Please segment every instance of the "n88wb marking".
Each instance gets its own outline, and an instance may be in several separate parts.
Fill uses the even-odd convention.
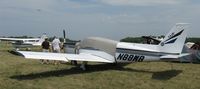
[[[120,54],[117,56],[117,60],[125,61],[136,62],[142,62],[145,58],[145,56],[139,55],[125,54]]]

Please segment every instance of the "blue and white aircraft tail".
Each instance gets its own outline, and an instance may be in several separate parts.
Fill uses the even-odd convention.
[[[180,54],[183,48],[187,35],[189,24],[185,23],[177,23],[165,37],[160,43],[159,46],[161,52],[172,53],[178,53]]]
[[[166,36],[162,42],[160,44],[156,45],[143,44],[133,43],[120,42],[108,39],[97,37],[90,37],[81,41],[79,45],[77,45],[78,54],[57,53],[50,53],[23,51],[18,51],[18,53],[19,53],[26,58],[33,59],[39,59],[54,60],[67,61],[65,62],[72,61],[77,61],[90,62],[94,62],[115,63],[131,63],[135,62],[152,61],[163,61],[163,59],[177,59],[185,55],[181,54],[181,52],[187,35],[188,25],[189,24],[181,23],[177,23]]]

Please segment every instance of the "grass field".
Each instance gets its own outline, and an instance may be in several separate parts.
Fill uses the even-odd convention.
[[[11,45],[1,43],[0,46],[0,89],[200,89],[200,64],[182,63],[157,62],[152,62],[134,63],[126,65],[121,65],[101,64],[93,63],[88,66],[90,68],[86,71],[81,71],[78,67],[68,64],[52,65],[54,64],[42,64],[37,60],[31,60],[22,58],[22,57],[11,54],[6,50],[11,50]]]

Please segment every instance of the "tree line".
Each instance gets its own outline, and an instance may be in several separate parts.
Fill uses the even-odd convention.
[[[124,38],[119,41],[124,42],[138,43],[142,43],[146,40],[141,37],[127,37],[125,38]],[[186,39],[186,42],[189,42],[200,43],[200,38],[196,37],[190,37]]]

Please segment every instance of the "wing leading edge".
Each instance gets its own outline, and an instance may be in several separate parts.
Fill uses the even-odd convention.
[[[51,60],[66,61],[66,62],[74,60],[78,61],[82,61],[95,62],[101,62],[107,63],[111,63],[115,62],[101,57],[97,56],[87,53],[73,54],[57,53],[53,53],[37,52],[21,51],[17,51],[20,55],[26,58],[31,59],[38,59]]]

